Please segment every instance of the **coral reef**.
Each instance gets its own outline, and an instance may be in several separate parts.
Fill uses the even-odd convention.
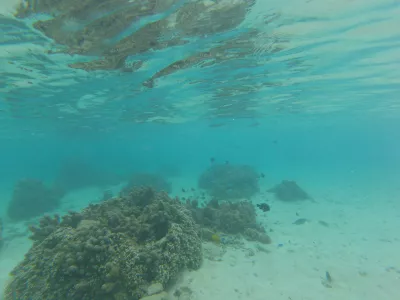
[[[110,190],[105,190],[103,193],[103,195],[101,199],[101,201],[105,201],[110,199],[113,198],[113,192]]]
[[[198,186],[208,192],[212,196],[218,199],[229,200],[248,198],[259,192],[259,175],[252,167],[244,165],[218,164],[214,164],[207,169],[200,177],[198,181]]]
[[[311,199],[311,198],[303,189],[299,187],[295,181],[283,180],[281,183],[276,185],[272,188],[267,191],[274,194],[275,194],[276,198],[283,201],[289,202],[303,200]]]
[[[202,260],[201,242],[200,233],[189,211],[179,201],[170,199],[166,193],[157,193],[149,188],[137,188],[128,195],[89,206],[81,212],[72,212],[61,218],[59,216],[43,218],[38,227],[31,227],[33,244],[25,258],[12,272],[12,279],[5,289],[5,300],[17,299],[22,300],[34,299],[59,300],[137,300],[148,295],[149,290],[154,291],[154,286],[165,286],[176,277],[183,268],[196,269],[200,267]]]
[[[14,220],[22,220],[38,216],[42,214],[50,211],[58,207],[61,199],[64,195],[63,190],[56,188],[50,188],[45,186],[41,181],[33,179],[22,179],[15,185],[12,198],[9,204],[7,213],[10,218]]]
[[[150,187],[155,190],[158,191],[163,191],[169,193],[172,191],[171,183],[166,180],[163,176],[157,174],[145,173],[137,173],[132,176],[126,186],[121,190],[120,195],[124,195],[128,193],[133,189],[139,187],[144,187],[142,186]]]
[[[250,202],[246,201],[237,202],[233,203],[225,201],[221,203],[214,199],[208,203],[206,207],[198,207],[198,200],[187,200],[186,203],[187,208],[191,211],[194,219],[203,229],[203,239],[211,241],[222,240],[219,236],[216,237],[215,232],[221,232],[227,234],[241,234],[247,239],[261,242],[267,244],[272,243],[264,228],[256,222],[256,212],[254,207]]]

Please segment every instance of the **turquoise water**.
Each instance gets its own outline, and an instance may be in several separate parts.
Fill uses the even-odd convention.
[[[24,222],[37,222],[37,216],[14,221],[7,212],[17,183],[24,178],[36,179],[49,186],[59,185],[64,167],[72,164],[75,169],[63,177],[64,184],[78,187],[65,190],[60,205],[43,213],[65,213],[70,209],[79,210],[100,199],[106,190],[111,190],[115,197],[134,173],[156,174],[171,183],[170,197],[199,198],[197,179],[211,165],[247,165],[263,176],[259,180],[260,190],[251,200],[255,203],[267,202],[271,204],[270,219],[257,219],[268,228],[273,226],[271,252],[288,237],[295,235],[309,245],[313,231],[293,232],[283,224],[288,212],[308,211],[307,219],[323,215],[332,224],[339,224],[341,235],[338,244],[352,244],[355,229],[368,240],[384,236],[390,243],[372,245],[382,248],[382,256],[365,250],[371,264],[366,281],[355,280],[353,290],[340,284],[358,276],[336,266],[332,290],[323,288],[307,296],[303,281],[295,277],[287,288],[276,282],[267,288],[278,299],[296,299],[294,289],[305,299],[358,299],[362,296],[366,299],[396,299],[395,272],[381,271],[389,267],[400,270],[400,260],[395,250],[400,247],[398,235],[391,235],[400,222],[399,212],[400,139],[400,6],[398,1],[277,1],[247,0],[84,1],[67,0],[65,7],[55,1],[25,1],[26,11],[15,15],[18,1],[1,4],[0,28],[2,32],[0,51],[0,216],[3,221],[3,244],[0,255],[7,262],[0,266],[7,274],[21,259],[30,246]],[[190,299],[263,299],[261,295],[248,290],[261,290],[267,279],[255,287],[245,281],[240,293],[231,293],[198,279]],[[265,191],[283,180],[295,180],[318,204],[318,209],[308,202],[287,208]],[[386,220],[384,227],[375,226],[376,234],[368,237],[370,228],[361,222],[372,219]],[[334,219],[336,209],[349,214],[347,222]],[[367,246],[354,242],[347,253],[354,253]],[[210,266],[206,262],[199,272],[206,277]],[[320,273],[315,275],[318,287],[325,271],[323,266]],[[286,267],[281,273],[296,274],[296,268]],[[173,294],[173,286],[169,291],[171,299],[184,299]],[[326,245],[325,251],[339,252],[331,245]],[[362,217],[351,213],[362,207]],[[79,295],[64,299],[90,299]],[[18,253],[12,258],[15,264],[9,263],[11,252]],[[378,283],[382,277],[390,288]],[[348,264],[359,260],[349,256]],[[268,282],[274,282],[274,275],[269,274]],[[39,27],[40,20],[49,27]],[[232,279],[241,277],[232,272]],[[300,274],[310,275],[301,268]]]

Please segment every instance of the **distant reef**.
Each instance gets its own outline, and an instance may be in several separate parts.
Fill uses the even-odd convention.
[[[55,177],[55,185],[63,190],[68,191],[96,186],[97,187],[106,187],[112,185],[116,185],[126,179],[124,176],[111,171],[104,167],[100,167],[95,164],[90,163],[83,159],[74,157],[65,160],[60,164],[57,175]]]
[[[9,218],[15,221],[25,220],[31,218],[36,217],[53,210],[58,207],[64,194],[63,190],[58,188],[48,187],[41,181],[36,179],[22,179],[16,183],[12,196],[12,198],[8,206],[7,213]]]
[[[253,167],[245,165],[219,164],[213,164],[201,174],[198,180],[198,187],[208,192],[214,198],[226,200],[234,200],[253,197],[252,196],[259,192],[259,175]]]

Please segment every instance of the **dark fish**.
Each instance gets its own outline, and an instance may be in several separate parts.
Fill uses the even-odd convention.
[[[224,123],[213,123],[215,124],[210,124],[209,127],[214,128],[221,127],[225,125]]]
[[[215,162],[215,158],[211,157],[210,160],[211,163],[214,163]]]
[[[229,161],[225,161],[225,164],[228,165],[229,163]]]
[[[182,187],[182,192],[186,192],[187,191],[183,188]]]
[[[265,178],[265,174],[263,173],[260,174],[261,178]]]
[[[195,192],[195,189],[193,188],[190,189],[192,190],[190,191]]]
[[[321,221],[318,221],[319,224],[325,227],[329,227],[329,224],[327,222],[323,221],[319,220]]]
[[[298,225],[302,225],[309,222],[309,220],[304,218],[299,218],[301,219],[297,219],[294,223],[293,221],[293,224]]]
[[[325,274],[326,280],[328,283],[331,283],[333,280],[329,272],[327,270]]]
[[[257,207],[264,212],[270,211],[270,206],[266,203],[260,203],[262,204],[257,204]]]

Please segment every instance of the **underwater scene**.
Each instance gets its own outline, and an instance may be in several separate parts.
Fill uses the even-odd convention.
[[[400,1],[394,0],[2,0],[0,6],[0,300],[400,300]]]

